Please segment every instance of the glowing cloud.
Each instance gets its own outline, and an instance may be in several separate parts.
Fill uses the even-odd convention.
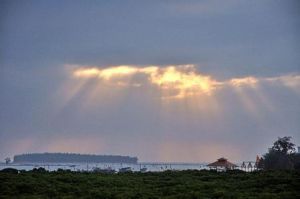
[[[167,97],[182,98],[191,95],[206,94],[210,95],[215,88],[220,84],[209,76],[200,74],[201,73],[196,72],[194,65],[181,65],[179,66],[167,66],[163,68],[156,66],[149,66],[140,68],[135,66],[116,66],[102,69],[94,67],[90,68],[81,67],[74,70],[73,75],[80,78],[98,78],[102,80],[108,81],[112,81],[118,79],[115,84],[122,85],[126,85],[130,83],[128,81],[121,78],[132,76],[139,74],[147,75],[147,82],[159,87],[161,89],[171,91],[168,93],[176,93],[170,96],[162,96]],[[142,81],[134,84],[135,85],[141,85]]]
[[[92,66],[79,66],[73,65],[72,77],[88,80],[93,78],[98,80],[100,84],[110,85],[120,87],[141,87],[148,84],[156,87],[161,90],[161,98],[164,99],[168,98],[179,99],[185,98],[191,96],[199,96],[203,95],[210,96],[214,93],[217,88],[221,88],[225,86],[230,86],[241,93],[245,87],[246,88],[257,89],[258,84],[262,82],[270,82],[268,83],[277,82],[293,90],[300,85],[300,75],[288,75],[275,77],[257,78],[252,76],[233,78],[223,81],[216,80],[210,76],[199,73],[196,69],[195,65],[172,65],[163,67],[157,66],[146,66],[142,67],[126,65],[114,66],[103,68]]]
[[[102,70],[98,68],[81,68],[74,71],[74,75],[78,77],[88,77],[86,78],[93,77],[97,77],[103,79],[108,80],[114,77],[119,76],[123,76],[133,74],[139,71],[138,70],[138,69],[133,67],[127,66],[116,66],[118,67],[114,67],[103,69]]]
[[[239,87],[247,85],[250,86],[256,86],[254,85],[258,83],[258,79],[254,77],[245,77],[243,78],[234,78],[229,81],[231,85],[232,84],[234,86]]]
[[[152,83],[159,86],[164,89],[177,89],[179,92],[176,97],[184,97],[188,95],[193,95],[203,93],[207,94],[211,94],[213,90],[217,87],[218,83],[209,76],[205,76],[194,71],[194,67],[189,65],[184,67],[178,68],[172,66],[162,69],[160,73],[155,73],[151,74],[150,79]]]

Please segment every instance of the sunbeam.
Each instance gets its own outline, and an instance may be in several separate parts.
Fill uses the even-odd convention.
[[[88,90],[85,102],[87,106],[93,106],[106,101],[112,102],[119,101],[125,97],[126,93],[133,91],[145,92],[146,89],[152,93],[148,96],[154,98],[159,97],[162,101],[160,106],[166,107],[175,102],[193,111],[200,111],[210,113],[214,112],[219,114],[221,108],[221,101],[214,95],[218,90],[230,87],[236,93],[238,98],[241,102],[246,111],[259,118],[259,106],[263,105],[270,111],[274,110],[271,101],[262,90],[261,83],[275,83],[284,85],[287,88],[297,93],[300,80],[299,75],[290,75],[275,77],[257,78],[253,76],[241,77],[234,77],[230,79],[222,81],[217,80],[211,76],[198,72],[195,65],[181,65],[157,66],[146,66],[124,65],[106,67],[90,66],[66,65],[70,68],[72,80],[77,79],[78,81],[71,86],[67,86],[66,97],[66,102],[76,95],[81,89]],[[93,80],[88,87],[86,81]]]

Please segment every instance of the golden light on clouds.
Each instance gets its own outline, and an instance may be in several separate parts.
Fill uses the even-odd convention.
[[[125,66],[116,66],[102,69],[94,67],[89,68],[83,67],[78,68],[73,71],[73,76],[80,78],[98,78],[105,81],[111,81],[116,83],[116,85],[129,85],[134,86],[141,85],[147,83],[154,85],[163,90],[169,90],[174,95],[168,96],[161,96],[166,97],[183,98],[190,95],[194,95],[205,94],[210,95],[217,87],[220,83],[215,80],[211,77],[197,72],[194,65],[166,66],[167,67],[151,66],[142,67],[130,66]],[[136,75],[142,75],[146,76],[146,79],[141,80],[138,82],[133,83],[129,81],[126,77],[131,77],[132,78]]]
[[[254,85],[258,83],[258,79],[254,77],[245,77],[243,78],[234,78],[230,80],[230,82],[233,86],[237,86],[238,87],[246,85],[251,86],[256,86]]]
[[[123,65],[106,67],[90,66],[67,65],[71,67],[71,75],[77,82],[84,82],[84,89],[81,83],[77,88],[88,90],[92,90],[89,99],[96,99],[98,95],[104,96],[110,93],[115,95],[119,92],[127,92],[126,89],[136,89],[153,91],[153,97],[158,97],[161,99],[191,99],[197,103],[202,100],[206,99],[214,100],[215,94],[218,90],[233,89],[248,109],[254,110],[256,105],[250,98],[257,97],[267,99],[261,91],[260,88],[260,84],[265,83],[269,84],[273,83],[280,84],[296,92],[297,89],[300,84],[300,75],[286,75],[274,77],[257,78],[253,76],[239,77],[235,77],[222,81],[220,81],[210,75],[204,74],[199,72],[195,65],[180,65],[158,66],[145,66]],[[252,90],[252,94],[248,93],[250,88]],[[93,86],[88,83],[91,79]],[[257,96],[253,96],[253,93],[257,93]]]
[[[123,76],[129,75],[138,72],[138,69],[133,67],[127,66],[115,66],[117,67],[112,67],[104,69],[100,69],[95,67],[93,68],[80,68],[74,71],[74,76],[78,77],[82,77],[86,78],[95,77],[101,78],[107,80],[108,80],[114,77],[118,76],[122,77]]]
[[[188,66],[180,68],[179,69],[173,66],[168,67],[163,69],[160,73],[155,73],[150,76],[151,83],[155,84],[163,89],[176,89],[180,92],[175,97],[181,98],[189,95],[193,95],[205,93],[206,94],[211,94],[216,87],[217,87],[218,83],[209,76],[203,75],[194,71],[194,67]]]

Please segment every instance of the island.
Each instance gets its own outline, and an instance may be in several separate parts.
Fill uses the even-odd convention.
[[[101,155],[87,154],[65,153],[31,153],[29,154],[25,154],[15,155],[13,159],[14,164],[15,163],[121,163],[136,164],[138,160],[138,159],[139,158],[135,157],[116,155]]]

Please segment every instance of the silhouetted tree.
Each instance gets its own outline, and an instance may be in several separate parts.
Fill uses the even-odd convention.
[[[5,168],[1,170],[0,171],[2,173],[7,173],[18,174],[18,170],[14,168]]]
[[[42,172],[47,172],[45,168],[41,167],[37,168],[35,168],[31,171],[35,172],[44,173]]]
[[[294,169],[294,165],[293,158],[295,150],[295,144],[291,143],[291,137],[285,137],[281,138],[279,137],[277,141],[275,141],[271,149],[269,149],[269,152],[264,155],[263,162],[263,168],[267,170],[279,169],[284,170]]]
[[[294,164],[294,169],[299,170],[300,172],[300,153],[296,153],[292,154],[292,160]]]
[[[264,159],[264,169],[269,170],[277,169],[284,170],[289,170],[294,168],[294,166],[291,158],[290,155],[282,153],[276,151],[270,150],[269,153],[265,154]]]
[[[295,152],[295,144],[294,144],[290,142],[291,138],[290,136],[286,136],[282,138],[279,137],[277,141],[273,143],[275,144],[273,145],[272,149],[273,151],[278,152],[285,154],[290,154]]]

